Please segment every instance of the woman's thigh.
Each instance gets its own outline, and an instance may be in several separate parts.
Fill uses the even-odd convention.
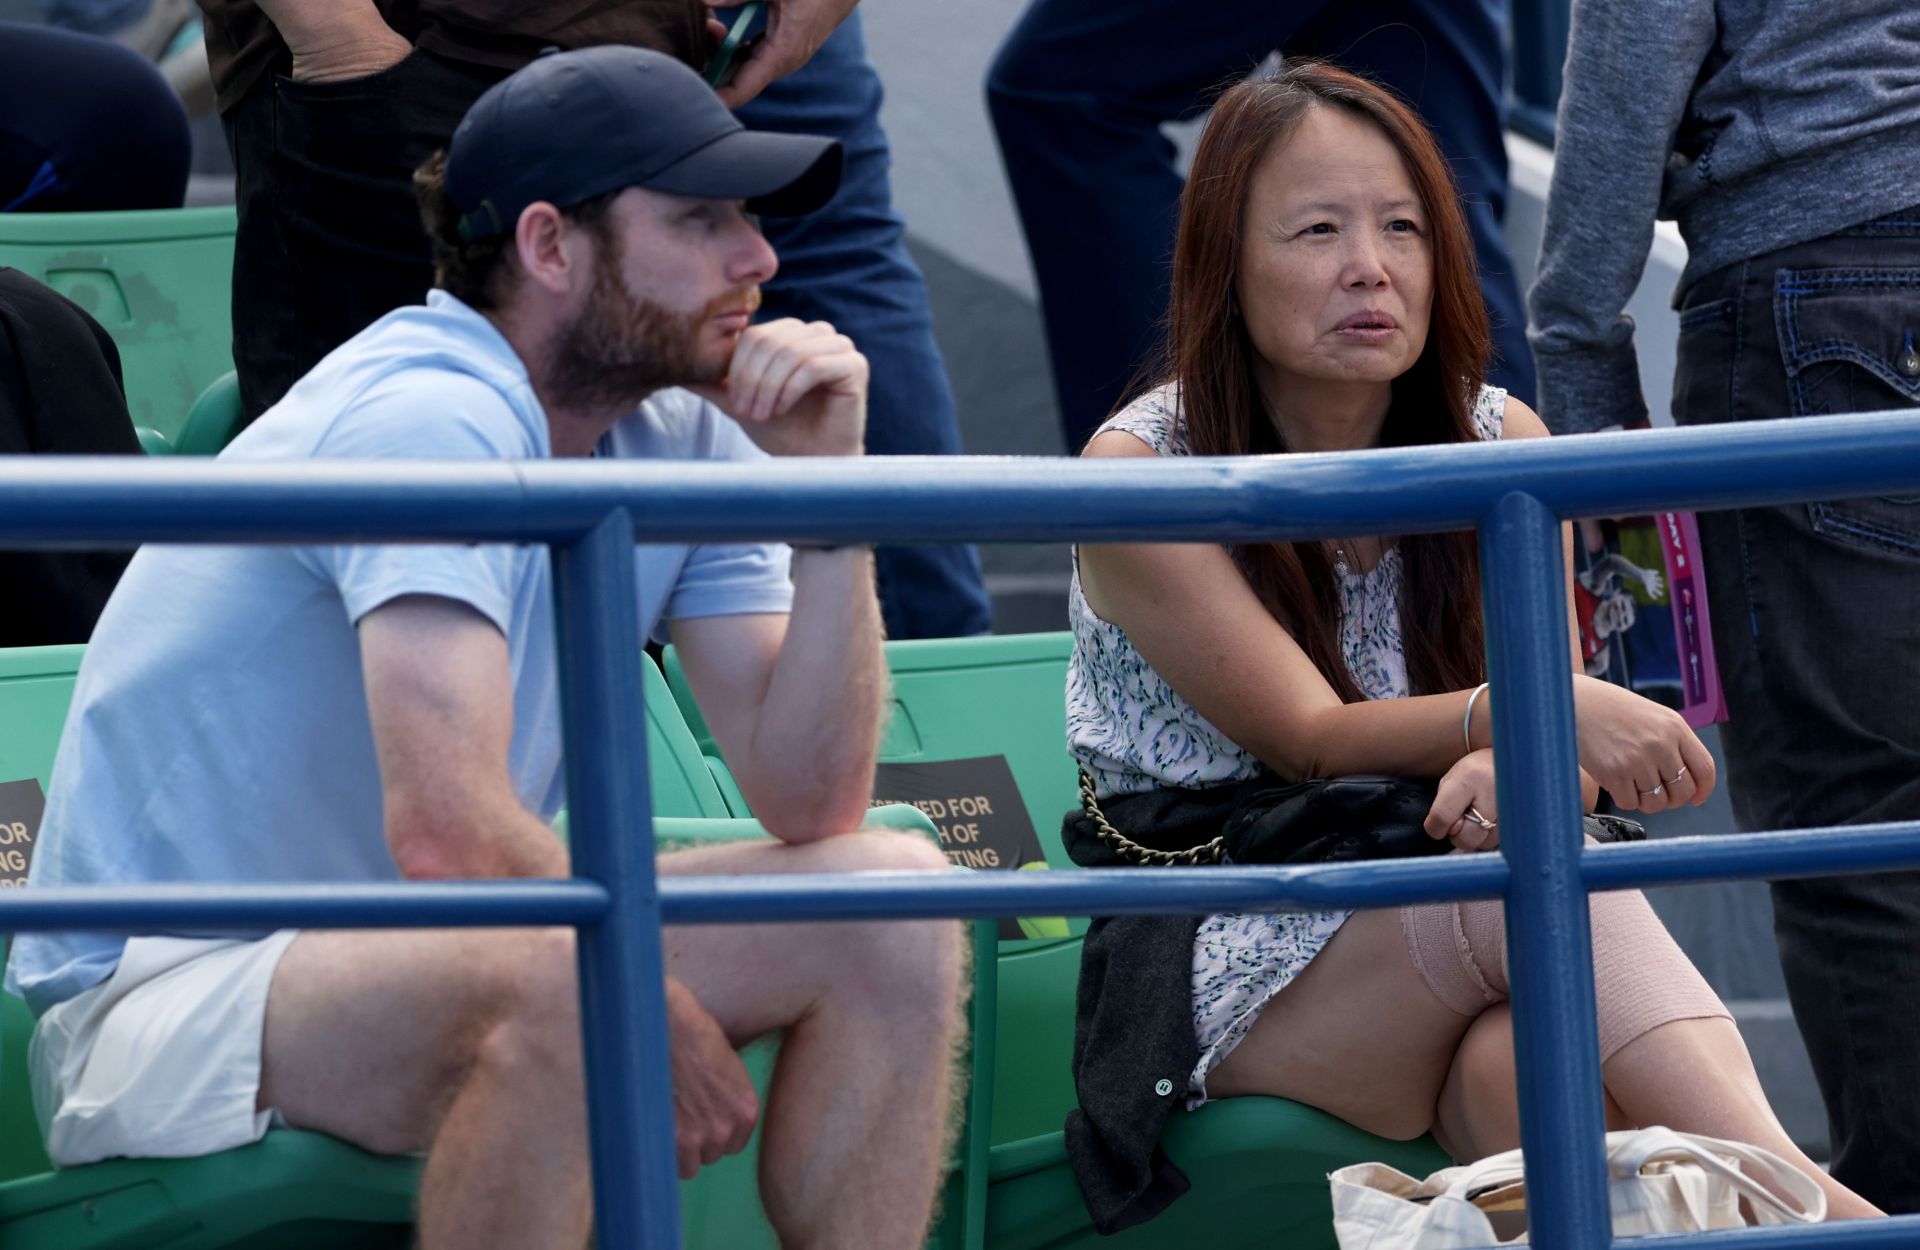
[[[1266,1007],[1244,1040],[1213,1070],[1207,1086],[1210,1097],[1262,1094],[1289,1098],[1322,1109],[1363,1129],[1389,1138],[1410,1139],[1427,1131],[1460,1042],[1473,1019],[1443,1005],[1411,962],[1398,910],[1357,912],[1296,978]]]

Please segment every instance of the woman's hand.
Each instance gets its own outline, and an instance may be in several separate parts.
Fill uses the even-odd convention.
[[[1424,824],[1426,832],[1436,840],[1445,839],[1462,851],[1490,851],[1498,848],[1498,805],[1492,749],[1482,748],[1462,757],[1440,780],[1435,801]]]
[[[1717,776],[1712,756],[1679,714],[1619,686],[1582,675],[1574,675],[1574,691],[1580,765],[1605,789],[1622,809],[1655,813],[1690,803],[1698,805],[1706,801],[1716,785]]]

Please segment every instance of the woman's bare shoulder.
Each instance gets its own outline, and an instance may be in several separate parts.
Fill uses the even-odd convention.
[[[1505,399],[1503,418],[1503,437],[1508,439],[1521,438],[1540,438],[1549,436],[1549,432],[1541,419],[1528,405],[1508,394]]]
[[[1158,457],[1160,452],[1139,435],[1127,430],[1115,428],[1102,431],[1093,438],[1080,453],[1083,458],[1140,457]]]

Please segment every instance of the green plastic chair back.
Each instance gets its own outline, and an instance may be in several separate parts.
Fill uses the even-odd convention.
[[[239,431],[242,417],[242,404],[236,373],[229,371],[213,381],[195,401],[172,444],[174,454],[209,456],[218,455]]]
[[[15,267],[54,288],[89,312],[113,336],[121,357],[129,411],[136,427],[149,427],[173,442],[201,391],[233,368],[231,345],[231,274],[236,216],[232,207],[120,212],[0,214],[0,266]]]
[[[1007,759],[1050,866],[1070,866],[1059,839],[1061,819],[1078,804],[1076,770],[1066,750],[1064,707],[1065,673],[1073,636],[1067,631],[954,639],[895,641],[884,645],[893,684],[891,715],[878,757],[884,762],[957,759],[997,753]],[[691,692],[674,647],[666,649],[666,676],[674,697],[701,750],[717,760],[719,750]]]

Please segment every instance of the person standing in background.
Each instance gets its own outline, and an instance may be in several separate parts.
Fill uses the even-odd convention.
[[[701,69],[716,46],[716,24],[703,0],[629,0],[619,5],[493,0],[201,0],[217,97],[238,177],[233,321],[235,358],[246,421],[258,416],[336,346],[392,308],[419,301],[432,283],[428,247],[411,191],[411,171],[446,142],[460,118],[484,90],[549,47],[627,44],[660,51]],[[957,418],[931,326],[923,278],[906,255],[886,178],[888,151],[878,120],[880,91],[848,0],[775,0],[767,36],[738,68],[726,103],[736,108],[773,83],[741,116],[756,129],[829,134],[848,152],[844,190],[812,223],[768,226],[769,239],[788,263],[768,290],[766,316],[832,321],[876,362],[868,448],[878,454],[958,452]],[[875,563],[890,637],[927,637],[985,633],[991,622],[976,555],[970,547],[880,548]]]
[[[1821,5],[1742,0],[1575,0],[1539,275],[1528,297],[1542,417],[1557,434],[1645,424],[1647,417],[1626,303],[1641,278],[1656,218],[1676,220],[1690,253],[1675,296],[1680,328],[1672,415],[1680,426],[1908,408],[1920,401],[1920,96],[1920,11],[1901,0],[1849,0]],[[1745,831],[1920,819],[1920,708],[1910,687],[1920,668],[1920,500],[1875,498],[1745,509],[1699,516],[1717,658],[1731,719],[1720,730],[1736,823]],[[1833,1177],[1890,1212],[1920,1212],[1920,984],[1910,971],[1920,940],[1920,873],[1778,881],[1771,889],[1786,985],[1830,1115]]]
[[[749,127],[773,132],[830,134],[842,143],[847,159],[839,195],[823,213],[762,223],[768,239],[782,259],[782,271],[766,286],[761,318],[790,317],[840,326],[873,362],[866,450],[873,455],[959,454],[962,450],[955,399],[934,334],[924,277],[906,248],[904,223],[892,206],[889,145],[879,120],[883,86],[867,54],[863,26],[853,0],[778,0],[767,35],[719,93]],[[977,552],[970,546],[954,544],[877,548],[876,571],[888,635],[896,639],[988,633],[991,623]],[[729,23],[738,0],[705,0]]]
[[[1412,104],[1433,131],[1463,193],[1494,335],[1495,359],[1488,379],[1526,403],[1533,398],[1532,363],[1526,349],[1523,308],[1501,230],[1508,185],[1502,114],[1505,5],[1498,0],[1396,0],[1383,4],[1341,5],[1325,0],[1279,5],[1252,0],[1192,5],[1173,0],[1033,0],[999,51],[986,79],[987,101],[1034,265],[1067,451],[1077,453],[1148,363],[1164,316],[1178,199],[1183,183],[1162,125],[1200,113],[1223,80],[1249,72],[1276,49],[1291,57],[1323,57],[1386,86]]]

